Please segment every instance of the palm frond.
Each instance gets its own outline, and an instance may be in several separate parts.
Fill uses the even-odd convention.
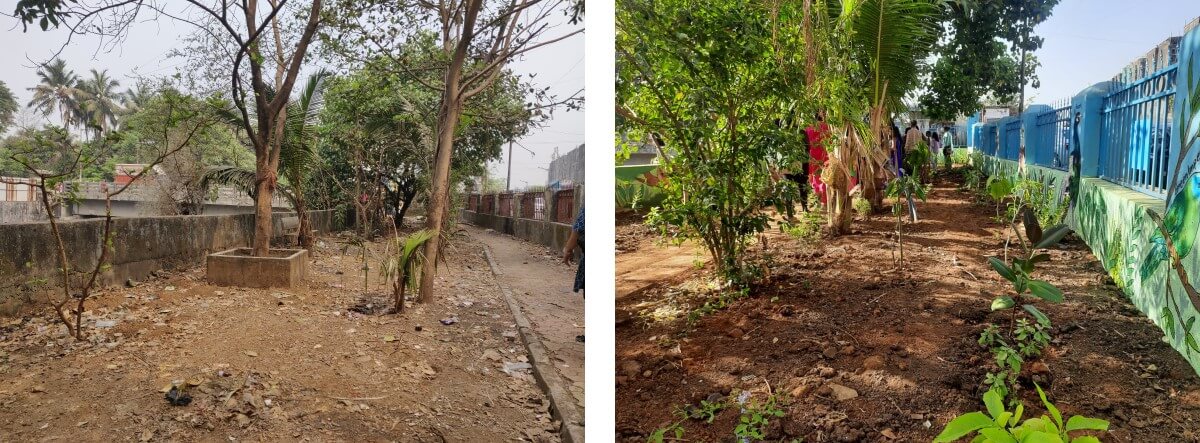
[[[424,246],[434,235],[433,231],[425,229],[414,232],[405,238],[395,237],[388,250],[395,250],[395,254],[390,254],[384,261],[381,272],[384,277],[390,279],[403,278],[402,284],[412,291],[419,291],[420,271],[425,259]]]
[[[207,169],[201,178],[200,184],[201,188],[206,190],[217,185],[233,186],[243,192],[251,198],[255,198],[256,188],[256,174],[254,170],[232,166],[215,166]]]
[[[871,103],[883,102],[890,109],[900,109],[902,97],[918,86],[920,73],[925,59],[936,43],[940,33],[937,21],[942,11],[939,0],[860,0],[856,1],[844,1],[842,18],[853,34],[853,41],[870,72]]]

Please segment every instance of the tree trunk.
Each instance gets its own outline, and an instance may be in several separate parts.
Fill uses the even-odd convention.
[[[433,295],[433,284],[435,276],[443,224],[449,203],[450,169],[455,129],[461,114],[461,109],[459,85],[465,56],[465,52],[456,56],[447,73],[446,82],[439,119],[439,132],[436,157],[430,196],[430,202],[426,226],[433,234],[425,246],[425,260],[423,266],[419,291],[419,301],[423,303],[431,302]]]
[[[302,195],[297,194],[296,199],[296,205],[297,215],[299,223],[298,227],[299,231],[297,240],[301,248],[307,249],[311,249],[313,242],[312,228],[310,216],[306,203]]]
[[[403,227],[403,221],[406,214],[410,207],[413,200],[415,199],[416,191],[404,191],[401,203],[402,204],[397,210],[396,227],[399,228]]]
[[[272,198],[274,190],[274,180],[265,178],[268,174],[272,176],[264,162],[260,160],[257,175],[255,206],[255,226],[252,247],[252,255],[261,257],[268,255],[272,233]]]

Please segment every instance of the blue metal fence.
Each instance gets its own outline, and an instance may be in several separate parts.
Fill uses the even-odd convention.
[[[1027,160],[1039,165],[1062,170],[1068,169],[1070,142],[1070,122],[1071,108],[1069,101],[1063,101],[1055,105],[1054,109],[1037,115],[1035,133],[1026,147]]]
[[[1002,150],[1001,157],[1014,161],[1019,159],[1021,142],[1021,121],[1015,118],[1010,121],[1002,123],[1003,127]]]
[[[997,126],[994,124],[987,124],[981,127],[980,137],[980,148],[983,153],[988,155],[995,156],[997,155]]]
[[[1170,153],[1170,142],[1176,86],[1176,75],[1177,65],[1172,65],[1145,78],[1129,84],[1116,84],[1104,99],[1101,137],[1099,174],[1104,179],[1162,199],[1167,187],[1167,176]]]

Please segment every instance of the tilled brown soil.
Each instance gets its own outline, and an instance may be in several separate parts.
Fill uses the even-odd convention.
[[[528,358],[506,305],[482,255],[482,245],[468,236],[456,235],[436,284],[435,303],[411,305],[400,315],[377,314],[391,306],[388,289],[378,272],[382,245],[371,244],[368,296],[364,296],[362,265],[354,247],[344,255],[338,237],[321,237],[304,287],[272,290],[213,287],[205,283],[203,268],[167,274],[131,287],[111,288],[97,298],[86,315],[90,338],[85,342],[73,341],[45,311],[24,311],[20,316],[0,318],[0,441],[558,441],[557,427],[550,417],[548,402],[523,364]],[[170,406],[161,390],[174,384],[184,387],[193,399],[187,406]],[[444,326],[441,319],[457,320]]]
[[[939,179],[927,202],[918,204],[922,221],[905,226],[905,276],[893,270],[895,218],[877,216],[855,222],[853,234],[806,245],[782,235],[770,235],[767,250],[774,257],[768,279],[743,298],[687,327],[687,320],[651,321],[648,315],[670,305],[697,306],[679,295],[690,282],[703,282],[708,269],[690,271],[690,280],[650,286],[617,300],[617,432],[619,441],[644,441],[651,432],[681,420],[674,411],[710,398],[735,403],[731,395],[750,391],[750,402],[764,400],[770,391],[781,398],[784,414],[766,427],[767,441],[930,441],[953,416],[982,409],[983,382],[992,356],[975,342],[986,323],[1008,321],[1002,313],[990,313],[990,300],[1011,287],[989,268],[983,257],[1002,254],[1006,231],[990,219],[994,208],[975,204],[951,180]],[[1034,377],[1064,414],[1081,414],[1107,419],[1113,424],[1103,441],[1176,442],[1200,441],[1200,378],[1174,350],[1160,340],[1162,333],[1124,298],[1083,243],[1070,236],[1038,270],[1040,276],[1064,290],[1067,300],[1059,305],[1039,304],[1054,323],[1052,344],[1043,360],[1049,373],[1025,374],[1023,396],[1029,414],[1045,413],[1028,378]],[[736,405],[719,412],[711,424],[690,418],[681,421],[686,441],[733,441],[740,414]],[[654,254],[655,242],[625,240],[637,250],[619,252],[617,275],[622,276],[621,255]],[[617,233],[639,231],[625,225]]]

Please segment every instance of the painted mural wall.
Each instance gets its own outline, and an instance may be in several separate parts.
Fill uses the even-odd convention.
[[[1071,161],[1067,171],[1045,168],[997,157],[996,127],[982,126],[977,147],[986,155],[984,170],[991,175],[1020,176],[1037,180],[1062,191],[1061,198],[1069,200],[1068,223],[1088,245],[1132,303],[1164,331],[1164,340],[1186,358],[1196,371],[1200,374],[1200,293],[1196,288],[1200,279],[1200,252],[1195,251],[1200,230],[1200,60],[1200,31],[1192,30],[1181,41],[1176,94],[1171,125],[1162,131],[1170,138],[1170,156],[1167,162],[1167,189],[1162,199],[1121,186],[1099,178],[1103,119],[1103,100],[1107,85],[1102,84],[1086,89],[1072,100]],[[1143,152],[1135,142],[1129,146],[1131,156]],[[1120,130],[1147,131],[1134,125]]]

